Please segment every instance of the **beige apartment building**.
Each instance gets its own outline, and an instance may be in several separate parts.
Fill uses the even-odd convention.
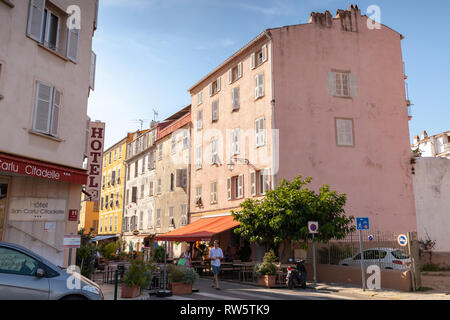
[[[95,70],[95,55],[92,51],[92,39],[97,26],[98,1],[72,0],[1,0],[0,5],[0,107],[2,114],[0,122],[0,240],[14,243],[27,247],[58,265],[68,265],[68,250],[63,245],[64,235],[77,234],[78,219],[82,186],[87,182],[87,171],[82,167],[87,151],[87,104],[90,90],[94,88]],[[80,10],[80,19],[69,10],[69,6]],[[73,264],[76,254],[71,255]]]
[[[187,225],[189,222],[188,216],[189,204],[190,166],[189,162],[190,156],[191,106],[187,106],[162,122],[163,125],[158,132],[158,138],[156,142],[155,189],[155,214],[154,218],[155,232],[156,236],[166,233]],[[178,257],[182,253],[183,245],[170,242],[168,245],[168,253],[170,257]]]

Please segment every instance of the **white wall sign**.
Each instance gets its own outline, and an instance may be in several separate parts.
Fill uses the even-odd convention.
[[[9,204],[9,210],[8,221],[66,221],[66,200],[62,199],[34,198],[17,198],[11,197]]]
[[[66,248],[79,248],[81,244],[81,236],[79,235],[65,235],[64,238],[63,242],[63,246]]]

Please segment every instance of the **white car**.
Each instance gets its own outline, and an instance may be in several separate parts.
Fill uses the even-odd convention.
[[[407,254],[401,250],[392,248],[371,248],[363,251],[364,257],[364,263],[365,267],[372,265],[377,265],[383,269],[390,269],[399,270],[406,269],[410,268],[411,264],[411,260]],[[348,266],[361,266],[361,254],[359,253],[352,257],[344,259],[339,262],[339,265]]]

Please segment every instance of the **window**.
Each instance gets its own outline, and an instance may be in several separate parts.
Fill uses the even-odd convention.
[[[219,76],[216,81],[212,82],[209,86],[209,92],[210,96],[212,96],[217,93],[221,90],[221,79]]]
[[[271,180],[270,169],[266,169],[268,168],[258,171],[257,173],[259,180],[258,182],[259,192],[260,195],[264,195],[266,192],[267,191],[271,189]]]
[[[335,120],[336,134],[336,142],[337,146],[352,147],[354,147],[354,136],[353,123],[353,119],[336,118]]]
[[[170,191],[174,191],[174,175],[175,174],[171,173],[170,178]]]
[[[203,186],[200,185],[196,186],[195,200],[196,204],[199,200],[200,198],[201,200],[202,192],[202,187]]]
[[[255,99],[257,99],[264,96],[264,73],[261,73],[255,76]]]
[[[99,228],[101,234],[103,231],[103,217],[100,217],[99,225],[100,227]]]
[[[149,230],[151,228],[153,228],[153,209],[149,209],[148,212],[148,226]]]
[[[240,104],[240,91],[239,87],[236,87],[232,89],[232,111],[239,110]]]
[[[104,208],[104,199],[105,198],[101,197],[101,210],[105,209]]]
[[[242,62],[240,62],[240,63],[228,71],[228,83],[230,84],[236,81],[240,78],[242,77]]]
[[[105,185],[106,177],[107,176],[103,175],[102,184],[102,189],[104,190],[105,189]]]
[[[187,225],[188,223],[188,205],[186,204],[182,204],[181,207],[181,224],[183,225]]]
[[[119,167],[118,171],[117,180],[117,184],[119,184],[120,186],[121,180],[121,170]]]
[[[174,226],[175,222],[174,224],[174,207],[169,207],[169,226]]]
[[[250,194],[251,196],[255,196],[256,194],[256,173],[257,172],[254,171],[250,172]]]
[[[185,129],[183,132],[183,150],[189,149],[189,130]]]
[[[265,120],[264,118],[260,118],[255,121],[255,125],[256,143],[256,147],[260,147],[265,145]]]
[[[219,164],[218,151],[218,139],[219,138],[215,137],[211,139],[211,164]]]
[[[116,173],[113,169],[111,177],[111,183],[114,187],[115,183]]]
[[[212,122],[218,121],[219,117],[219,102],[217,98],[216,100],[212,102]]]
[[[212,182],[211,185],[211,204],[213,204],[217,203],[217,182]]]
[[[117,232],[118,219],[118,215],[116,214],[114,218],[114,232]]]
[[[200,145],[196,147],[195,152],[195,159],[196,169],[201,169],[202,167],[202,145]]]
[[[36,260],[22,253],[12,249],[0,247],[0,273],[13,274],[29,276],[35,276],[37,270],[39,266],[39,262]]]
[[[130,204],[129,203],[129,188],[126,192],[126,205]]]
[[[157,209],[156,218],[156,227],[160,227],[161,213],[161,209]]]
[[[141,174],[144,174],[145,172],[145,164],[146,158],[145,155],[142,159]]]
[[[109,207],[109,197],[110,196],[106,195],[105,200],[105,209],[108,209]]]
[[[143,218],[144,212],[142,211],[140,211],[139,227],[139,230],[142,230],[143,228]]]
[[[141,189],[140,198],[143,199],[144,197],[145,186],[143,185],[141,185]]]
[[[122,149],[121,145],[119,148],[118,154],[118,158],[121,159]]]
[[[177,169],[176,172],[176,187],[186,188],[187,186],[187,168],[183,169]]]
[[[109,152],[108,156],[109,158],[109,164],[111,164],[111,160],[113,159],[111,159],[112,155],[112,152]]]
[[[197,113],[197,130],[202,130],[202,110],[198,110]]]
[[[114,161],[117,161],[117,149],[118,148],[114,149]]]
[[[257,67],[266,61],[267,61],[267,45],[263,45],[261,49],[257,51],[252,54],[250,59],[251,59],[250,63],[251,69],[253,69]]]
[[[356,76],[348,71],[332,71],[327,74],[328,87],[328,91],[330,95],[337,97],[353,98],[357,96],[356,80]]]
[[[157,183],[157,194],[161,194],[161,182],[162,184],[161,178],[158,178]]]
[[[58,135],[59,120],[60,116],[62,95],[55,87],[49,86],[37,81],[36,95],[35,100],[35,111],[34,116],[33,129],[41,133],[42,133],[54,136]]]
[[[155,181],[151,180],[149,186],[149,196],[153,196],[154,194],[154,182]]]
[[[227,199],[230,200],[238,199],[243,198],[243,187],[244,189],[243,183],[244,183],[243,179],[243,175],[239,175],[239,176],[232,177],[227,179]]]
[[[138,168],[139,160],[138,160],[134,162],[135,175],[134,176],[136,179],[138,176]]]
[[[109,231],[112,232],[112,216],[109,216]]]
[[[130,179],[131,172],[130,174],[130,172],[131,164],[128,164],[127,167],[127,181],[131,180]]]
[[[197,105],[203,104],[202,103],[202,92],[200,92],[197,94],[198,104]]]
[[[137,187],[132,187],[132,197],[131,202],[137,204]]]
[[[116,195],[116,205],[119,206],[119,192],[117,192]]]
[[[231,149],[232,155],[238,155],[240,152],[240,130],[238,127],[237,129],[233,129],[231,133],[231,143],[232,141]]]
[[[162,155],[163,147],[162,149],[163,145],[161,144],[159,145],[158,146],[158,160],[162,160]]]

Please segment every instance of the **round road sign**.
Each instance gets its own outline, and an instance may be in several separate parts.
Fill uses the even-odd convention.
[[[318,233],[318,222],[308,222],[308,225],[309,233]]]
[[[403,234],[400,234],[397,239],[399,245],[402,246],[406,246],[408,241],[407,236]]]

